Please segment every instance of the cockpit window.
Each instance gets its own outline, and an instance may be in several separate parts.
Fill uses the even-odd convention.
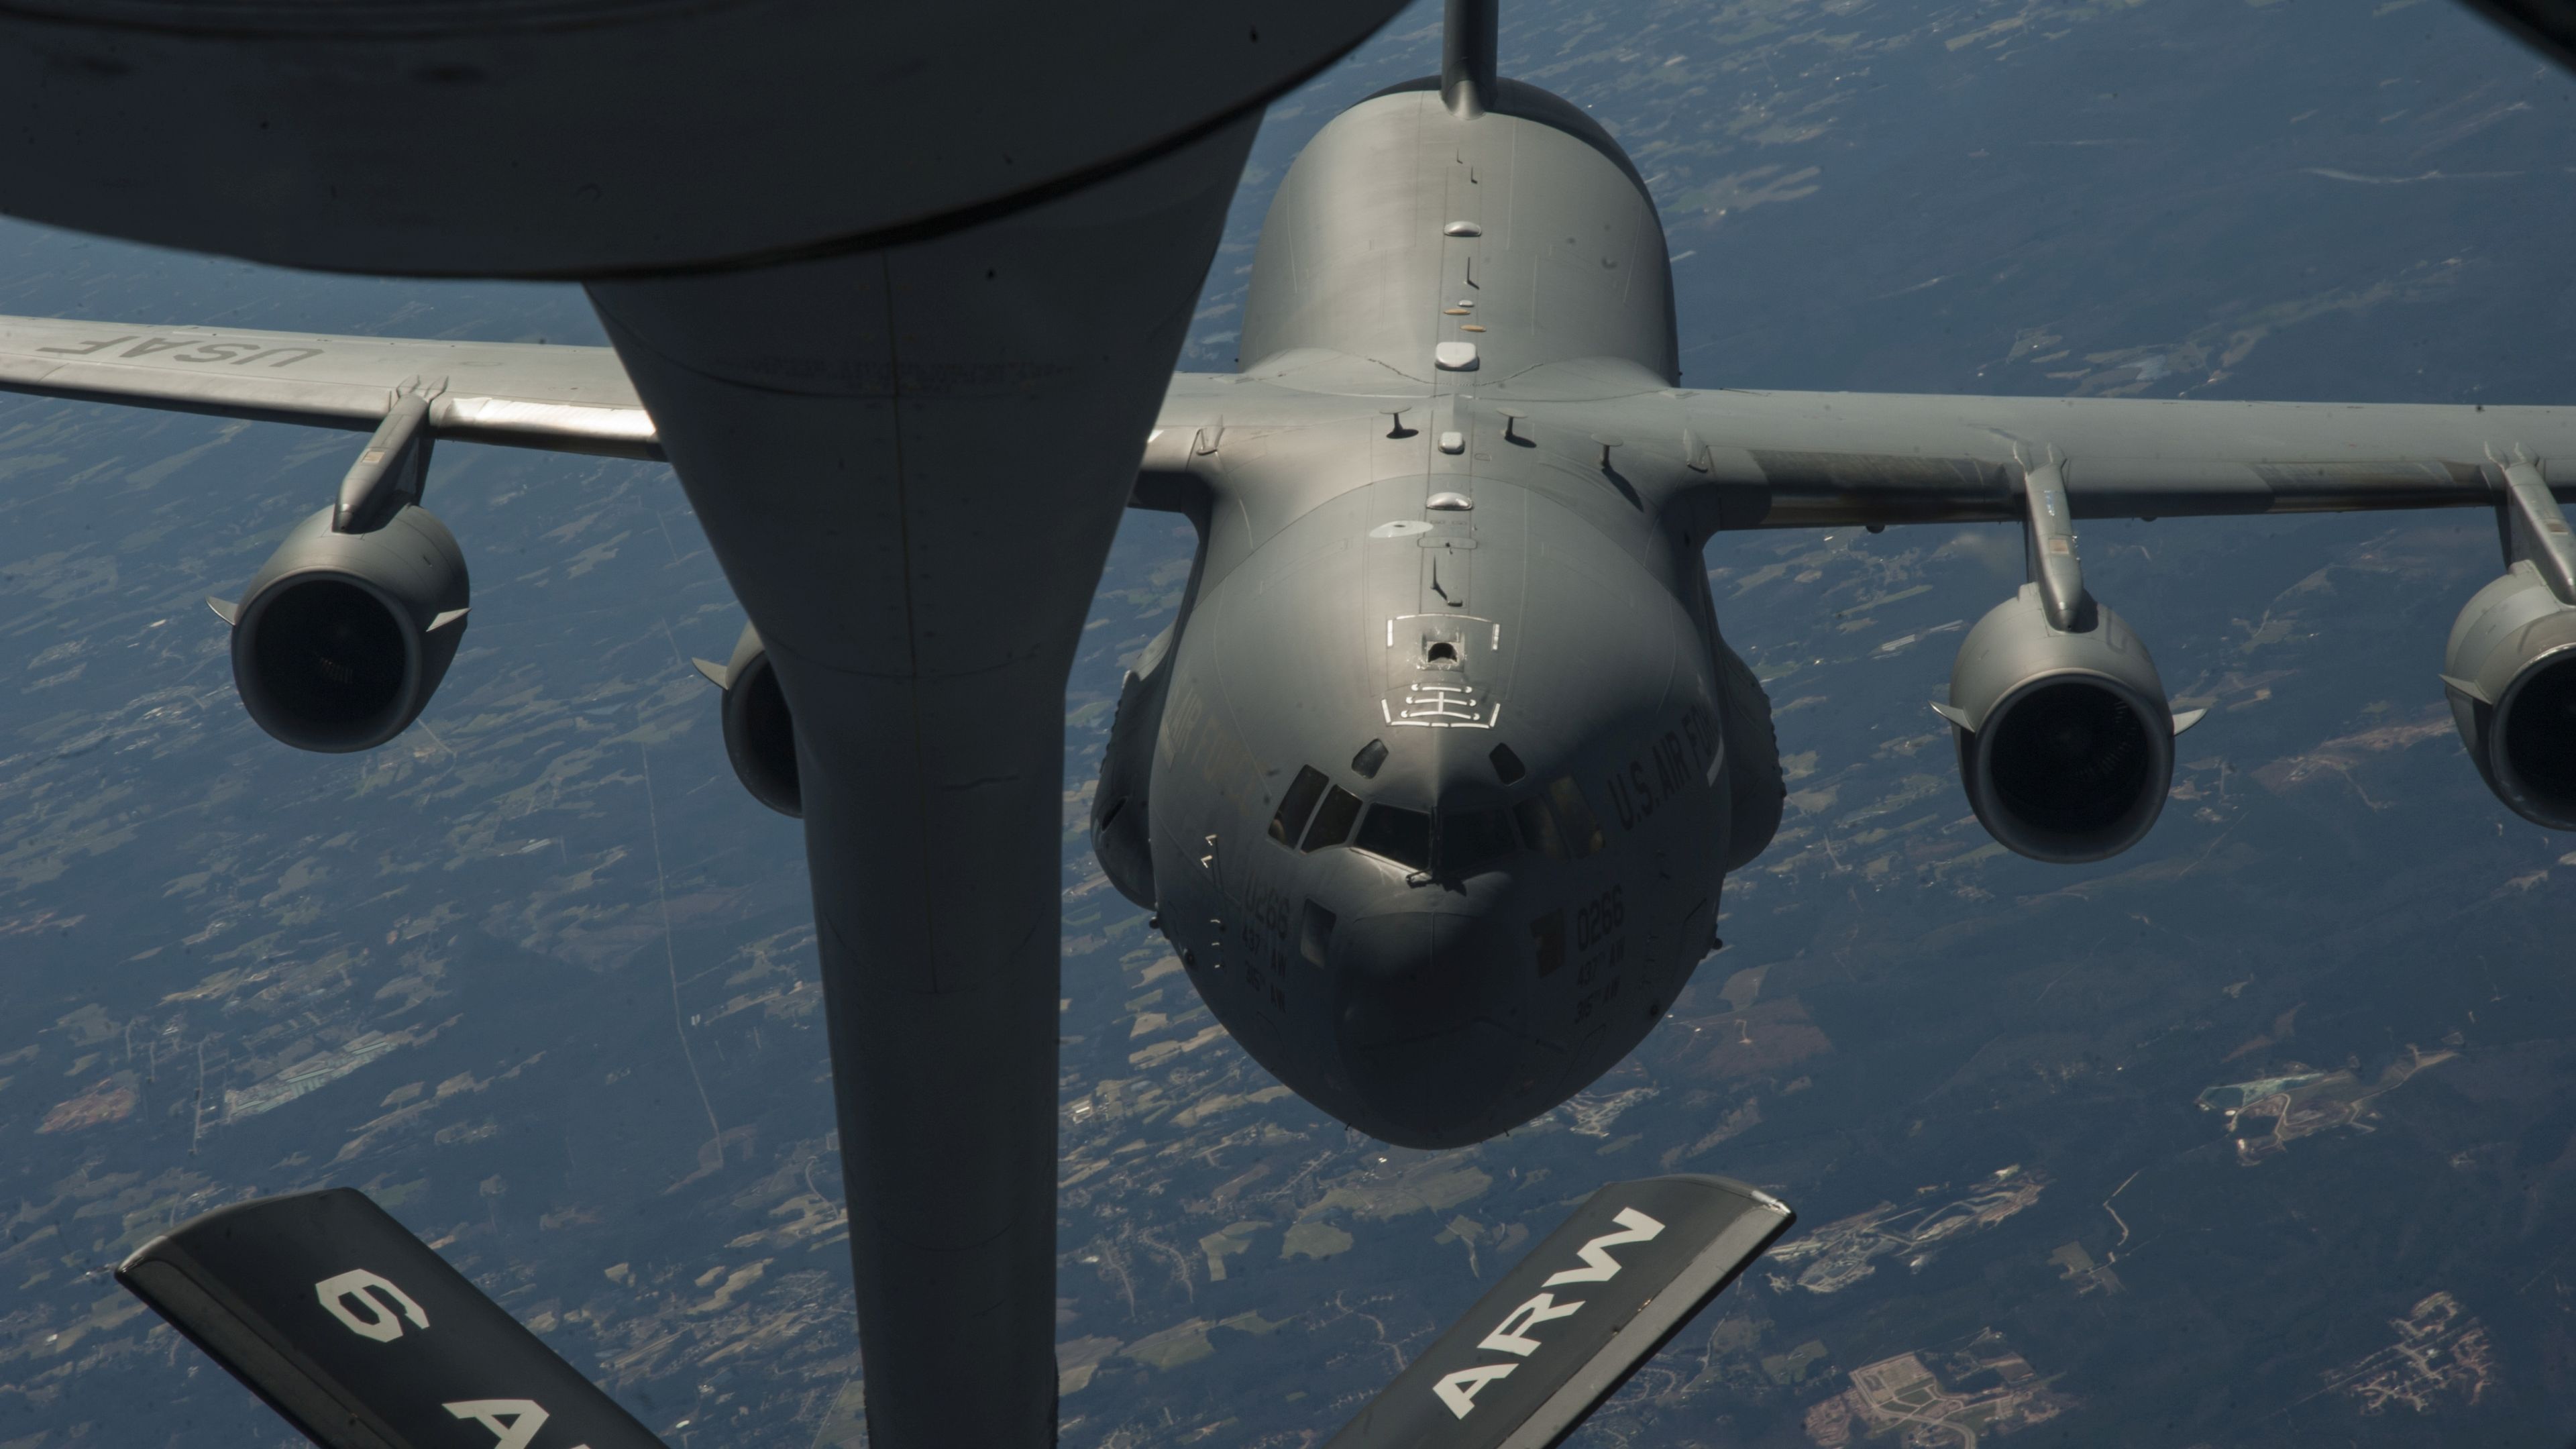
[[[1558,820],[1567,856],[1574,859],[1582,859],[1605,848],[1606,839],[1579,786],[1571,776],[1563,776],[1548,787],[1548,797]]]
[[[1352,761],[1352,770],[1363,778],[1374,778],[1389,754],[1383,739],[1373,739],[1356,753]]]
[[[1518,844],[1510,811],[1499,807],[1485,810],[1440,813],[1436,820],[1434,855],[1437,869],[1445,875],[1467,874],[1513,852]]]
[[[1524,844],[1531,850],[1554,860],[1566,859],[1565,845],[1544,796],[1534,796],[1518,803],[1513,810]]]
[[[1368,811],[1351,843],[1356,848],[1379,855],[1416,871],[1428,871],[1430,863],[1431,817],[1423,812],[1379,804]]]
[[[1360,814],[1362,803],[1356,796],[1338,786],[1333,786],[1328,791],[1303,839],[1301,850],[1309,853],[1343,843],[1349,836],[1354,822]]]
[[[1301,768],[1288,788],[1269,826],[1269,837],[1283,844],[1294,845],[1300,837],[1316,804],[1329,784],[1328,776],[1311,766]]]

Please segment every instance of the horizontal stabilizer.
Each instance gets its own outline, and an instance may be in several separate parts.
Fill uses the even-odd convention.
[[[320,1446],[345,1449],[663,1449],[661,1441],[405,1228],[358,1191],[333,1189],[251,1201],[203,1215],[144,1245],[118,1269],[116,1278]]]
[[[1708,1176],[1670,1176],[1610,1184],[1591,1196],[1332,1440],[1325,1449],[1546,1449],[1557,1444],[1790,1225],[1794,1215],[1774,1198],[1729,1180]]]

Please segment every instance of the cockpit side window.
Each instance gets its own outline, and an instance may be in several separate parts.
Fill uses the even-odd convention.
[[[1430,865],[1431,843],[1431,817],[1423,812],[1380,804],[1370,809],[1351,842],[1354,847],[1382,856],[1415,871],[1427,871]]]
[[[1389,751],[1382,739],[1373,739],[1356,753],[1351,763],[1353,771],[1364,778],[1374,778],[1388,756]]]
[[[1513,809],[1525,846],[1553,860],[1564,860],[1566,856],[1565,846],[1554,817],[1544,796],[1533,796],[1519,802]]]
[[[1304,837],[1301,849],[1307,853],[1342,844],[1348,838],[1361,810],[1362,802],[1354,795],[1338,786],[1333,786],[1328,791]]]
[[[1486,810],[1443,812],[1436,817],[1433,855],[1437,871],[1449,875],[1467,874],[1513,852],[1518,844],[1510,811],[1499,807]]]
[[[1567,856],[1574,859],[1581,859],[1604,849],[1606,838],[1576,781],[1570,775],[1558,778],[1548,787],[1548,797],[1559,823]]]
[[[1312,766],[1304,766],[1292,781],[1269,825],[1268,833],[1275,841],[1292,846],[1299,840],[1316,805],[1329,783],[1328,777]]]

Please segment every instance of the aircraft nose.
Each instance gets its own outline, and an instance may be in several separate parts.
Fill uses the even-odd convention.
[[[1510,933],[1485,912],[1415,907],[1351,921],[1335,952],[1338,984],[1337,1047],[1352,1088],[1376,1121],[1362,1124],[1380,1136],[1408,1146],[1444,1146],[1479,1140],[1528,1073],[1531,1042],[1508,1024],[1515,1011],[1513,984],[1522,974]]]

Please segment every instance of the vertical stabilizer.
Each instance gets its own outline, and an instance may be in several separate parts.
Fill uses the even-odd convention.
[[[1494,99],[1498,64],[1498,0],[1447,0],[1440,87],[1444,104],[1455,114],[1467,117],[1484,113]]]

